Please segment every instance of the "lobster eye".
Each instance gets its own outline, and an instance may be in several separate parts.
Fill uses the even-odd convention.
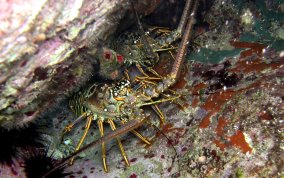
[[[118,64],[119,62],[121,64],[123,62],[124,58],[122,55],[118,54],[117,57]]]
[[[109,52],[105,52],[104,55],[105,60],[106,59],[110,59],[111,57],[111,53]]]

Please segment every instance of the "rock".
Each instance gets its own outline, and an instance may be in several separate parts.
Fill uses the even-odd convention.
[[[120,21],[124,16],[130,6],[127,0],[106,0],[102,1],[80,0],[72,1],[14,1],[1,4],[0,13],[1,24],[0,31],[0,97],[0,126],[9,128],[14,127],[18,127],[34,119],[63,98],[67,96],[71,93],[87,80],[94,72],[94,68],[98,70],[98,62],[95,58],[96,50],[104,45],[115,31]],[[150,14],[160,1],[154,1],[144,0],[136,3],[135,7],[139,7],[139,13]]]

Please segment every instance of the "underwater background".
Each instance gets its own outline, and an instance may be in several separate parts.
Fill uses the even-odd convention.
[[[169,89],[182,97],[173,101],[160,103],[158,106],[165,117],[165,124],[159,127],[159,115],[149,107],[143,108],[150,117],[151,123],[145,124],[136,130],[152,143],[147,145],[133,134],[127,133],[119,135],[131,166],[127,167],[115,138],[106,143],[106,156],[109,173],[104,172],[101,144],[96,146],[78,155],[72,165],[67,164],[53,173],[49,177],[127,177],[131,178],[144,177],[269,177],[284,177],[283,171],[284,159],[283,151],[284,85],[284,0],[265,0],[261,1],[245,0],[210,0],[200,1],[186,57],[178,81]],[[82,92],[90,85],[95,83],[110,84],[120,81],[126,68],[131,73],[138,73],[131,65],[133,61],[122,64],[129,59],[142,64],[147,63],[144,50],[136,51],[140,38],[133,13],[128,2],[122,1],[89,1],[68,3],[40,4],[41,9],[28,15],[21,19],[22,15],[14,17],[22,20],[12,23],[10,18],[2,17],[4,23],[0,24],[1,49],[0,54],[1,83],[0,108],[0,138],[1,142],[0,155],[0,177],[40,177],[67,156],[75,152],[76,147],[86,128],[86,120],[80,121],[67,133],[63,135],[64,129],[78,117],[70,107],[70,102],[75,93]],[[163,0],[151,1],[144,0],[134,5],[144,29],[148,33],[155,27],[163,27],[161,34],[170,32],[177,28],[186,1]],[[159,61],[151,67],[162,77],[170,73],[174,61],[172,57],[180,41],[171,46],[169,51],[158,51]],[[86,145],[101,137],[98,125],[93,123],[82,145]],[[15,10],[10,14],[16,14],[15,4],[22,4],[16,1],[12,3],[5,2],[0,12],[3,17],[9,8]],[[105,121],[105,135],[113,131]],[[152,39],[157,40],[161,32],[157,32]],[[128,48],[135,48],[130,56]],[[13,24],[24,24],[14,29]],[[27,4],[23,11],[28,11]],[[124,126],[118,123],[117,127]],[[45,16],[50,12],[50,17]]]

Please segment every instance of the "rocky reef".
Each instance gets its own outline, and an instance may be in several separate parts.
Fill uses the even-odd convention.
[[[253,1],[215,0],[201,3],[187,57],[178,82],[170,88],[182,97],[176,100],[158,104],[166,119],[166,123],[158,129],[154,125],[160,121],[156,113],[145,108],[150,115],[151,124],[146,124],[137,129],[151,141],[151,145],[146,145],[129,132],[121,136],[131,167],[126,166],[115,139],[106,144],[109,173],[105,173],[103,168],[101,146],[93,148],[79,155],[73,165],[65,167],[63,171],[71,175],[65,177],[127,177],[131,178],[144,177],[222,177],[226,178],[263,177],[283,177],[283,147],[284,89],[284,38],[283,34],[284,2],[267,0],[261,1]],[[3,66],[1,94],[2,109],[0,115],[2,127],[18,121],[20,125],[41,115],[38,121],[44,138],[42,143],[54,160],[59,160],[73,153],[77,143],[84,132],[85,122],[78,123],[75,128],[62,139],[62,132],[76,117],[68,107],[68,95],[82,86],[91,78],[91,73],[102,60],[95,62],[91,59],[94,54],[101,54],[102,50],[97,48],[101,40],[109,40],[106,45],[117,39],[110,34],[131,33],[125,20],[115,33],[113,28],[117,26],[117,21],[128,8],[124,1],[102,1],[100,7],[107,20],[102,20],[101,25],[105,28],[99,29],[100,18],[89,15],[94,11],[95,4],[83,6],[76,7],[83,16],[67,23],[59,23],[64,30],[57,31],[55,26],[49,27],[44,36],[40,35],[32,46],[37,47],[13,48],[3,48],[7,53],[4,63],[11,59],[12,49],[18,51],[12,63],[23,68],[17,72]],[[142,18],[142,22],[150,24],[157,21],[164,25],[164,14],[159,16],[158,12],[167,9],[171,1],[154,1],[150,4],[143,1],[137,5],[139,14],[153,14]],[[0,176],[25,177],[21,158],[13,163],[0,167]],[[170,72],[173,62],[171,53],[166,52],[159,53],[161,60],[152,68],[164,77]],[[90,143],[100,137],[99,129],[94,125],[90,129],[83,145]],[[19,81],[23,84],[28,81],[23,90],[19,88],[9,88],[19,75],[28,79]],[[116,61],[108,61],[102,65],[113,71],[121,68],[120,63]],[[173,28],[180,13],[176,16],[172,14],[171,23],[166,27]],[[40,113],[48,106],[54,106],[46,114]],[[164,7],[155,9],[158,3],[169,3]],[[108,13],[114,13],[117,19],[109,18]],[[111,128],[106,128],[106,133],[111,132]],[[18,42],[14,41],[15,46],[21,46]],[[47,63],[38,62],[40,58]],[[38,35],[32,35],[33,40]],[[24,70],[27,65],[30,70]],[[65,15],[66,20],[71,18]],[[108,71],[104,75],[112,73]],[[55,101],[60,104],[54,105]]]
[[[0,47],[0,81],[1,85],[0,90],[0,125],[7,128],[20,127],[41,115],[60,101],[68,96],[75,90],[79,88],[87,80],[98,71],[99,64],[97,51],[107,44],[108,39],[111,38],[121,20],[130,8],[128,1],[124,0],[112,1],[86,1],[76,0],[74,1],[21,1],[3,2],[0,9],[1,17],[1,25],[0,34],[1,38]],[[143,14],[151,13],[160,2],[156,1],[140,1],[136,5],[137,11]],[[132,19],[128,16],[128,25],[134,22],[132,14]]]

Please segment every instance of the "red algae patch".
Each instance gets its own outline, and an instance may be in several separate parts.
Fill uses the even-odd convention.
[[[226,139],[226,143],[223,143],[219,140],[215,140],[214,143],[223,151],[226,147],[233,146],[234,146],[242,150],[243,153],[250,152],[251,154],[252,149],[246,141],[243,133],[239,130],[233,135],[229,137],[226,136],[225,135],[225,131],[224,127],[229,123],[229,120],[222,117],[220,117],[218,121],[218,124],[215,130],[218,137],[220,137],[225,136]]]
[[[223,143],[219,140],[215,140],[214,142],[218,148],[219,147],[222,151],[227,147],[234,146],[242,150],[243,154],[244,153],[248,152],[251,153],[252,149],[246,141],[243,133],[239,130],[233,135],[229,137],[226,136],[225,135],[225,131],[224,127],[229,123],[229,120],[222,117],[220,117],[218,121],[218,124],[215,130],[218,137],[220,137],[225,136],[226,139],[226,143]]]
[[[232,137],[227,137],[226,142],[227,143],[222,142],[219,140],[214,140],[214,142],[218,148],[219,147],[223,152],[224,150],[224,149],[229,147],[234,146],[240,149],[243,153],[247,153],[247,152],[251,153],[252,151],[252,149],[246,141],[243,133],[239,130],[238,130],[235,135],[231,136]]]
[[[198,106],[199,100],[200,99],[194,98],[193,103],[192,101],[191,107],[195,108],[196,107]]]
[[[200,122],[199,127],[199,128],[204,129],[202,128],[207,128],[210,124],[210,119],[211,115],[214,115],[210,113],[208,114],[207,115],[205,118],[202,118],[204,119]]]
[[[216,132],[218,136],[222,136],[223,132],[224,132],[224,128],[228,122],[227,120],[222,118],[221,116],[218,121],[218,125],[216,129]]]
[[[239,82],[243,84],[236,87],[227,89],[225,85],[225,88],[220,90],[213,90],[213,94],[210,94],[206,100],[202,104],[200,99],[194,98],[192,102],[192,107],[199,107],[203,109],[207,112],[203,118],[198,125],[199,129],[204,129],[210,127],[215,127],[215,133],[216,135],[213,141],[214,144],[223,151],[227,148],[236,147],[244,153],[252,153],[252,148],[247,142],[244,134],[241,129],[236,129],[233,133],[228,130],[230,128],[235,124],[230,120],[239,120],[236,122],[241,122],[239,118],[234,118],[228,119],[224,117],[226,117],[222,112],[223,109],[227,107],[227,102],[237,100],[237,95],[242,95],[252,90],[263,87],[264,88],[270,88],[268,77],[262,72],[268,69],[274,70],[280,67],[284,63],[280,61],[267,63],[262,59],[263,51],[266,47],[266,45],[256,43],[242,42],[232,42],[232,45],[236,48],[248,48],[242,51],[239,58],[234,65],[228,68],[228,71],[236,74],[237,75],[247,75],[263,73],[257,79],[252,82],[245,84],[246,80],[241,79]],[[197,95],[200,93],[200,90],[208,90],[210,86],[206,83],[200,82],[194,86],[191,90],[192,94]],[[273,116],[269,113],[263,112],[258,112],[258,118],[264,120],[272,120]],[[257,55],[253,59],[247,58],[253,55]],[[232,108],[234,113],[234,107],[232,104]],[[216,118],[211,117],[213,116],[217,116]],[[227,125],[229,128],[226,128]]]
[[[224,91],[211,95],[201,107],[206,110],[208,111],[208,113],[205,117],[201,122],[199,125],[200,128],[205,128],[209,126],[210,122],[210,117],[219,112],[223,105],[237,93],[232,90],[227,90],[225,91]]]
[[[165,133],[169,133],[175,131],[180,132],[184,132],[185,129],[183,128],[176,128],[172,126],[175,126],[171,123],[169,123],[165,124],[162,128],[162,131]]]
[[[215,140],[214,142],[218,148],[219,147],[223,152],[224,150],[228,145],[225,144],[218,140]]]
[[[200,83],[196,85],[195,85],[192,90],[192,94],[198,94],[198,92],[202,89],[206,88],[208,85],[204,83]]]
[[[268,64],[263,61],[262,59],[258,58],[251,61],[243,60],[245,61],[238,61],[235,68],[234,68],[229,71],[234,72],[239,72],[248,73],[255,72],[259,72],[263,71],[263,70],[268,68],[275,69],[281,66],[284,63],[272,63]]]
[[[244,136],[243,132],[242,132],[238,130],[235,135],[234,135],[230,137],[229,138],[231,142],[234,146],[238,147],[244,152],[242,153],[250,152],[251,154],[252,149],[246,141]]]
[[[240,55],[240,59],[245,58],[254,54],[261,54],[264,48],[268,47],[267,46],[263,44],[251,42],[245,42],[235,41],[231,41],[230,44],[236,48],[249,48],[248,50],[242,51]]]

